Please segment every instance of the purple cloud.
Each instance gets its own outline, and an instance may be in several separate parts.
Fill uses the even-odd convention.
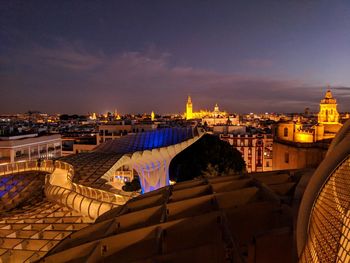
[[[247,59],[243,61],[243,65],[245,65],[254,68],[269,68],[273,66],[273,61],[269,59]]]
[[[215,103],[219,103],[222,109],[232,112],[293,112],[302,112],[306,106],[316,111],[319,101],[322,97],[327,87],[318,87],[298,80],[276,79],[238,74],[230,74],[170,64],[170,54],[152,51],[143,53],[137,52],[129,52],[108,56],[102,52],[94,52],[88,51],[77,44],[73,45],[62,42],[54,48],[34,46],[26,50],[13,50],[10,56],[0,58],[5,65],[0,72],[0,77],[2,100],[0,113],[22,112],[31,109],[36,109],[49,112],[73,113],[100,112],[117,109],[122,113],[133,112],[149,112],[153,110],[160,113],[183,112],[187,95],[192,94],[195,110],[202,108],[212,108]],[[343,96],[339,101],[342,110],[350,110],[348,107],[350,100],[349,96]],[[268,66],[273,64],[268,61],[250,60],[252,66]],[[334,89],[334,94],[344,94],[344,90]]]

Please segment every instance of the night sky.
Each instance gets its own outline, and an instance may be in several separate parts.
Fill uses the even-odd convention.
[[[51,113],[71,113],[104,112],[117,110],[121,113],[155,112],[160,113],[184,112],[188,93],[193,97],[194,110],[212,108],[217,102],[222,109],[231,112],[302,112],[306,106],[317,112],[319,102],[330,84],[341,111],[350,111],[350,1],[277,0],[207,1],[174,0],[114,1],[8,1],[0,0],[0,113],[14,113],[35,110]]]

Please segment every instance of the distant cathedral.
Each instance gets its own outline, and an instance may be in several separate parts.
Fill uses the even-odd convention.
[[[283,123],[279,123],[277,130],[277,138],[288,141],[308,143],[334,138],[336,134],[340,129],[342,125],[339,121],[339,114],[337,110],[337,105],[336,100],[333,96],[330,90],[327,90],[325,97],[321,100],[320,105],[320,110],[318,114],[318,123],[311,127],[304,127],[302,123],[300,118],[295,122],[292,121]]]
[[[192,100],[190,96],[189,95],[187,101],[186,106],[186,110],[185,114],[186,120],[197,119],[202,119],[207,117],[220,119],[221,118],[225,118],[225,122],[228,116],[227,112],[223,111],[223,112],[219,110],[219,108],[218,104],[216,104],[213,111],[201,110],[198,112],[193,112],[193,105]]]

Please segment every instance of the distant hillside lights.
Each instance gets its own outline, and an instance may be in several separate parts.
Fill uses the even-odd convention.
[[[91,119],[89,120],[96,120],[97,118],[96,113],[92,113],[89,118]]]
[[[114,110],[114,112],[108,112],[101,114],[96,114],[95,112],[90,114],[89,112],[89,120],[96,121],[109,122],[107,121],[121,120],[121,115],[116,111],[118,110]]]

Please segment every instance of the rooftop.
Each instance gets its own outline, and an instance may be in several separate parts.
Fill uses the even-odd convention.
[[[293,262],[296,255],[293,236],[293,220],[294,214],[292,206],[295,188],[301,176],[310,171],[281,171],[275,172],[254,174],[250,176],[230,176],[190,181],[163,188],[132,199],[123,206],[112,210],[99,217],[94,224],[82,230],[72,234],[47,254],[44,262],[69,261],[77,260],[84,261],[93,260],[111,262],[116,259],[125,262],[199,262],[223,262],[230,259],[234,262],[245,262],[252,257],[261,262]],[[275,255],[271,261],[271,254]]]
[[[165,147],[177,144],[192,138],[198,134],[197,129],[187,128],[167,128],[159,129],[151,131],[147,131],[139,133],[127,135],[115,140],[111,140],[104,143],[98,146],[93,152],[108,153],[115,153],[120,154],[131,153],[139,151],[152,150],[150,149]]]

